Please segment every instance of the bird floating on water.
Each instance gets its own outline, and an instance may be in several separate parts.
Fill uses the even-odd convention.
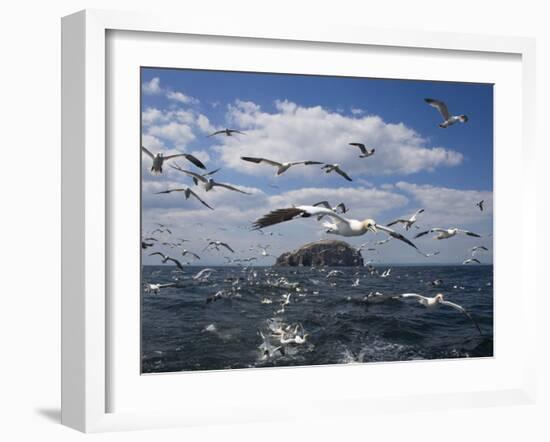
[[[446,128],[459,122],[464,123],[468,121],[468,117],[464,114],[455,116],[450,115],[447,106],[444,102],[426,97],[425,102],[439,111],[443,118],[443,123],[439,124],[439,127]]]
[[[151,169],[151,172],[156,173],[162,173],[162,168],[165,161],[175,158],[180,157],[184,157],[196,166],[202,169],[207,169],[202,162],[192,155],[184,153],[180,153],[166,156],[161,152],[154,154],[142,145],[142,151],[146,153],[153,161]]]

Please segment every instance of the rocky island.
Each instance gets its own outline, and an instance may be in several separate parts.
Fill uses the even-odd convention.
[[[308,243],[293,251],[284,253],[278,257],[274,265],[277,266],[363,266],[363,259],[360,252],[346,242],[338,240],[322,240],[314,242]]]

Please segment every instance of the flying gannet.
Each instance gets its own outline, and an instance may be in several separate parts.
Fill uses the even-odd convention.
[[[174,192],[184,192],[185,197],[186,201],[191,195],[193,196],[200,202],[209,209],[214,210],[214,209],[197,195],[194,191],[187,187],[186,188],[182,188],[168,189],[164,191],[157,192],[154,194],[168,194]]]
[[[163,265],[164,264],[169,261],[171,261],[176,265],[178,269],[183,270],[184,270],[184,268],[182,264],[177,260],[171,257],[160,252],[154,252],[149,254],[149,256],[153,256],[156,255],[161,256],[162,260]]]
[[[464,114],[455,116],[451,116],[445,103],[441,101],[429,98],[425,98],[425,102],[439,111],[443,118],[443,123],[439,124],[439,127],[446,128],[458,122],[464,123],[468,121],[468,117]]]
[[[366,219],[362,221],[352,219],[348,219],[333,211],[324,207],[304,206],[306,205],[289,208],[277,209],[257,220],[253,224],[253,229],[259,229],[298,218],[305,218],[313,216],[327,216],[333,221],[329,223],[324,222],[323,227],[327,228],[326,233],[335,234],[347,237],[363,235],[369,231],[376,232],[381,231],[386,233],[392,237],[408,244],[418,250],[415,244],[402,235],[387,227],[376,223],[374,219]]]
[[[468,312],[461,306],[455,303],[444,300],[444,296],[440,293],[436,294],[436,296],[431,298],[417,294],[411,293],[407,293],[398,296],[401,298],[411,298],[415,299],[422,305],[430,309],[438,308],[443,305],[453,308],[457,310],[463,314],[474,323],[479,333],[482,334],[481,330],[478,324]]]
[[[414,238],[418,238],[427,234],[437,232],[438,234],[433,238],[438,240],[450,238],[458,234],[458,233],[462,233],[469,236],[480,238],[481,236],[475,233],[466,230],[455,228],[444,229],[442,228],[432,228],[432,229],[418,233]]]
[[[221,183],[214,181],[214,179],[206,177],[190,171],[185,170],[176,165],[171,165],[171,167],[181,172],[186,174],[191,177],[196,179],[198,183],[202,184],[202,185],[207,192],[211,190],[215,186],[224,188],[241,193],[245,194],[250,195],[250,193],[239,189],[228,184]]]
[[[151,169],[151,172],[156,173],[162,173],[162,168],[165,161],[175,158],[180,157],[185,157],[189,161],[198,167],[202,169],[207,169],[202,162],[192,155],[184,153],[179,153],[177,154],[164,156],[164,155],[161,151],[155,155],[142,145],[142,151],[148,155],[153,161]]]
[[[327,174],[332,172],[336,172],[337,173],[344,178],[349,181],[352,181],[352,178],[345,172],[341,169],[339,164],[325,164],[325,165],[321,167]]]
[[[477,258],[467,258],[461,263],[464,265],[474,262],[478,264],[482,264],[481,263]]]
[[[361,143],[353,142],[354,143],[349,143],[350,146],[354,146],[359,148],[361,152],[361,155],[359,155],[359,158],[366,158],[373,155],[375,153],[375,149],[371,148],[370,150],[366,148],[365,144]]]
[[[216,135],[223,134],[227,136],[233,136],[233,134],[247,135],[246,134],[246,133],[239,131],[240,130],[226,128],[226,129],[219,130],[212,133],[207,136],[207,137],[211,137]]]
[[[475,246],[470,249],[472,256],[473,256],[480,250],[488,251],[488,248],[484,246]]]
[[[307,165],[316,165],[323,164],[322,162],[314,161],[308,161],[310,160],[305,161],[287,162],[279,162],[263,158],[251,157],[241,157],[242,160],[258,164],[262,164],[261,163],[276,167],[277,169],[276,175],[280,175],[286,171],[293,166],[302,164]]]
[[[425,209],[418,209],[410,218],[406,219],[398,219],[391,222],[387,224],[387,226],[391,226],[400,223],[404,224],[405,229],[408,231],[413,225],[417,220],[417,216],[425,211],[423,210]]]
[[[227,243],[216,240],[210,240],[208,244],[204,249],[205,250],[209,249],[210,248],[217,249],[215,250],[220,251],[219,247],[224,247],[233,253],[235,253],[234,251]]]
[[[477,208],[478,206],[481,212],[482,211],[484,210],[484,200],[482,200],[477,203],[476,204]]]
[[[177,286],[177,283],[157,284],[147,283],[145,284],[144,285],[144,292],[147,293],[158,294],[162,288],[166,288],[173,287]]]

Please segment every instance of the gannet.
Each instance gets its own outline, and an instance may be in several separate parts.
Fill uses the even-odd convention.
[[[280,175],[286,171],[292,166],[301,164],[308,165],[314,165],[323,164],[322,162],[314,161],[309,161],[283,162],[279,162],[263,158],[251,157],[241,157],[242,160],[259,164],[264,163],[276,167],[277,169],[276,175]]]
[[[144,283],[144,289],[145,293],[149,293],[158,294],[162,288],[165,288],[174,287],[178,284],[175,283],[159,284],[146,283],[145,285]]]
[[[455,116],[451,116],[445,103],[441,101],[429,98],[424,99],[430,106],[435,107],[439,111],[442,116],[444,121],[438,126],[442,128],[446,128],[458,122],[464,123],[468,121],[468,117],[464,114]]]
[[[419,214],[424,212],[424,209],[418,209],[410,218],[406,219],[398,219],[391,222],[387,224],[388,227],[398,223],[403,223],[406,230],[408,231],[417,220],[417,217]]]
[[[366,219],[362,221],[346,218],[329,209],[323,207],[307,206],[306,205],[289,208],[277,209],[264,216],[253,223],[253,229],[260,229],[283,222],[303,217],[305,218],[313,216],[327,216],[333,221],[330,223],[323,223],[323,227],[327,229],[327,233],[335,234],[347,237],[355,236],[359,236],[371,231],[375,233],[379,230],[386,233],[392,237],[400,240],[408,244],[418,250],[415,244],[402,235],[387,227],[376,223],[374,219]]]
[[[211,190],[214,186],[222,187],[227,189],[245,194],[250,195],[250,193],[236,188],[228,184],[220,183],[211,178],[206,177],[190,171],[185,170],[176,165],[171,165],[171,167],[196,179],[196,182],[201,184],[207,192]]]
[[[233,253],[235,253],[233,249],[226,243],[216,240],[210,240],[208,244],[204,249],[205,250],[207,250],[209,248],[213,248],[217,250],[218,251],[220,250],[219,247],[224,247]]]
[[[469,236],[480,238],[481,236],[475,233],[466,230],[455,228],[444,229],[442,228],[432,228],[432,229],[418,233],[414,238],[418,238],[427,234],[437,232],[438,234],[433,238],[438,240],[450,238],[454,236],[459,233],[465,234]]]
[[[481,263],[478,259],[474,258],[467,258],[469,259],[465,259],[462,263],[463,265],[468,264],[474,262],[478,264],[482,264]]]
[[[176,265],[178,269],[183,270],[185,269],[179,261],[171,257],[160,252],[153,252],[148,255],[151,256],[157,255],[162,257],[162,263],[164,264],[169,261],[172,261]]]
[[[344,178],[349,181],[352,181],[352,178],[345,172],[341,169],[339,164],[325,164],[325,165],[321,167],[327,174],[333,172],[333,171],[337,173]]]
[[[472,321],[476,327],[480,334],[482,334],[481,330],[478,324],[468,312],[461,306],[455,303],[450,302],[445,300],[443,294],[439,293],[434,297],[432,298],[412,293],[407,293],[398,296],[404,298],[413,298],[417,300],[420,304],[430,309],[437,308],[443,305],[451,307],[457,310],[462,313]]]
[[[212,210],[214,210],[212,207],[203,200],[193,191],[189,188],[188,187],[186,188],[182,188],[168,189],[164,191],[157,192],[154,194],[168,194],[174,192],[184,192],[185,197],[186,201],[191,195],[193,196],[200,202],[205,206]]]
[[[361,155],[359,155],[359,158],[366,158],[373,155],[375,153],[375,149],[371,148],[370,150],[366,148],[366,146],[362,143],[352,142],[354,143],[349,143],[350,146],[354,146],[359,148],[361,152]]]
[[[237,134],[246,135],[245,133],[238,130],[225,128],[227,129],[225,129],[216,131],[215,132],[208,135],[207,137],[209,137],[214,136],[219,134],[223,134],[227,136],[233,136],[233,134]]]
[[[182,254],[182,256],[190,255],[194,257],[199,260],[201,259],[200,256],[193,252],[189,251],[185,249],[183,249]]]
[[[162,167],[164,162],[170,159],[178,157],[185,157],[189,161],[198,167],[202,169],[207,169],[202,162],[192,155],[184,153],[179,153],[177,154],[164,156],[164,155],[161,151],[155,155],[142,145],[142,151],[146,153],[153,161],[151,169],[151,172],[156,173],[162,173]]]
[[[478,206],[481,212],[482,211],[484,210],[483,206],[484,204],[484,200],[482,200],[477,203],[476,204],[477,208]]]

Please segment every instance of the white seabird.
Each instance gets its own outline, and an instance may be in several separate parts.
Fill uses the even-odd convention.
[[[162,152],[157,153],[156,155],[151,152],[146,148],[142,145],[142,151],[148,155],[153,161],[151,169],[151,172],[156,173],[162,173],[162,169],[164,162],[170,159],[181,157],[185,157],[189,161],[198,167],[202,169],[207,169],[202,162],[192,155],[184,153],[179,153],[177,154],[164,156]]]
[[[241,157],[242,160],[259,164],[263,163],[272,166],[276,167],[277,169],[276,175],[280,175],[286,171],[293,166],[302,164],[307,165],[316,165],[323,164],[322,162],[314,161],[308,161],[310,160],[305,161],[287,162],[279,162],[271,160],[265,158],[249,157]]]
[[[472,256],[473,256],[480,250],[488,251],[489,249],[487,247],[483,246],[475,246],[470,249]]]
[[[349,143],[350,146],[354,146],[359,148],[361,152],[361,155],[359,155],[359,158],[366,158],[373,155],[375,152],[375,148],[367,149],[365,145],[366,144],[354,142],[353,143]]]
[[[190,171],[185,170],[176,165],[171,165],[171,167],[179,171],[188,175],[196,180],[195,182],[202,184],[202,185],[207,192],[211,190],[214,186],[222,187],[227,189],[245,194],[250,195],[250,193],[239,189],[228,184],[216,182],[214,179],[206,177]]]
[[[159,284],[148,283],[144,284],[144,289],[145,293],[149,293],[158,294],[162,288],[165,288],[174,287],[178,284],[174,283],[160,284]]]
[[[381,278],[385,278],[389,277],[391,272],[391,268],[389,268],[383,272],[380,276]]]
[[[178,269],[183,270],[184,270],[184,268],[182,264],[178,260],[171,257],[160,252],[154,252],[149,254],[149,256],[153,256],[156,255],[161,256],[162,260],[163,265],[164,264],[169,261],[173,262],[177,267]]]
[[[444,296],[440,293],[436,294],[436,296],[432,298],[412,293],[408,293],[399,295],[400,298],[413,298],[417,300],[420,304],[430,309],[437,308],[443,305],[456,309],[467,317],[473,322],[480,334],[482,334],[481,330],[478,324],[468,312],[461,306],[455,303],[444,300]]]
[[[332,222],[322,224],[327,229],[327,233],[340,235],[345,237],[360,236],[370,231],[374,232],[381,231],[386,233],[392,237],[404,242],[418,250],[415,244],[402,235],[387,227],[376,223],[374,219],[366,219],[362,221],[346,218],[329,209],[322,207],[308,206],[304,205],[290,208],[277,209],[257,220],[253,224],[253,229],[260,229],[283,222],[303,217],[305,218],[313,216],[328,216]]]
[[[268,338],[267,339],[259,329],[258,333],[262,340],[262,344],[258,347],[262,354],[262,359],[267,359],[271,358],[275,356],[276,352],[280,352],[284,356],[284,349],[280,346],[275,347],[271,344]]]
[[[425,102],[439,111],[443,118],[443,123],[440,124],[439,127],[446,128],[458,122],[464,123],[468,121],[468,117],[464,114],[455,116],[451,116],[445,103],[441,101],[429,98],[425,98]]]
[[[219,247],[224,247],[233,253],[235,253],[233,249],[226,243],[218,240],[210,240],[208,244],[204,249],[205,250],[212,248],[217,249],[215,250],[220,251]]]
[[[473,232],[461,229],[455,228],[444,229],[442,228],[433,228],[419,233],[414,237],[415,239],[430,233],[435,233],[433,232],[439,233],[433,238],[438,240],[450,238],[458,234],[458,233],[462,233],[469,236],[480,238],[481,236]]]
[[[341,169],[339,164],[325,164],[325,165],[321,167],[327,174],[333,172],[333,171],[337,173],[344,178],[349,181],[352,181],[352,178],[345,172]]]
[[[206,280],[210,277],[211,273],[216,271],[215,269],[209,268],[204,268],[197,273],[191,278],[194,280],[204,281]]]
[[[185,197],[186,201],[191,195],[193,196],[200,202],[205,206],[212,210],[215,210],[197,195],[194,191],[187,187],[186,188],[182,188],[168,189],[164,191],[157,192],[154,194],[168,194],[174,192],[184,192]]]
[[[421,209],[417,210],[410,218],[406,219],[398,219],[391,222],[387,224],[387,226],[391,226],[398,223],[402,223],[407,231],[410,229],[417,220],[417,216],[425,211],[422,207]]]
[[[246,134],[246,133],[239,131],[240,130],[226,128],[226,129],[219,130],[212,133],[207,136],[207,137],[211,137],[216,135],[223,134],[227,136],[233,136],[233,134],[247,135]]]
[[[482,264],[481,263],[478,259],[474,258],[467,258],[461,263],[464,265],[474,262],[478,264]]]
[[[200,256],[193,252],[186,250],[188,249],[183,249],[182,252],[182,256],[190,255],[194,257],[199,260],[201,259]]]

